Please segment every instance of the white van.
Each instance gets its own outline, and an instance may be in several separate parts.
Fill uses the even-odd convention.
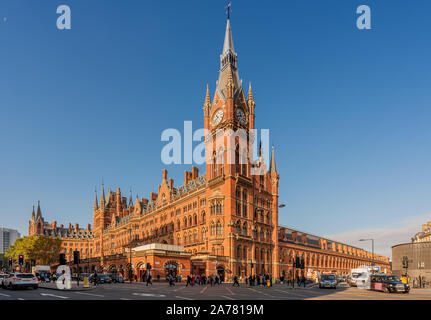
[[[359,268],[351,269],[347,281],[350,287],[364,286],[367,281],[369,277],[369,272],[368,268],[364,266]]]

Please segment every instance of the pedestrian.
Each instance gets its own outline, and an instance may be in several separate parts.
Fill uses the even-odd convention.
[[[237,275],[235,275],[233,279],[234,281],[233,286],[235,286],[235,285],[239,287],[240,285],[239,284]]]
[[[212,288],[214,280],[212,275],[209,276],[209,281]]]
[[[246,276],[245,275],[245,279],[246,287],[248,284],[248,279],[250,279]]]
[[[150,284],[152,287],[151,277],[152,279],[151,275],[148,275],[147,280],[146,286],[148,286]]]

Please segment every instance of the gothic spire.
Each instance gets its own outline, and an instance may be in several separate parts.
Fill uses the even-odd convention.
[[[250,101],[254,101],[254,99],[252,90],[251,81],[249,84],[248,99]]]
[[[211,105],[211,99],[209,91],[209,87],[207,83],[207,88],[206,92],[205,101],[204,105],[206,106]]]
[[[271,175],[273,173],[277,173],[275,157],[274,148],[274,146],[272,146],[271,160],[270,167],[270,171]]]
[[[132,191],[130,188],[129,206],[129,207],[132,206],[133,206],[133,204]]]
[[[98,202],[97,195],[97,191],[95,188],[94,203],[93,207],[96,209],[98,209]]]
[[[38,204],[36,216],[36,219],[40,217],[41,219],[42,215],[40,207],[40,200],[38,200]]]
[[[225,36],[223,50],[222,54],[224,54],[230,51],[234,54],[235,54],[234,46],[233,41],[232,33],[230,23],[230,19],[228,16],[227,22]]]
[[[32,220],[36,219],[35,218],[35,207],[33,204],[32,215]]]
[[[100,201],[101,206],[104,205],[105,199],[104,184],[102,181],[102,191]]]

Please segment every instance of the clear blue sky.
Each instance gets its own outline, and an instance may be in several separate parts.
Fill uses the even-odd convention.
[[[32,206],[40,199],[45,220],[61,223],[92,223],[93,190],[104,179],[106,187],[119,187],[128,194],[130,186],[141,197],[148,197],[161,181],[163,165],[160,159],[162,129],[183,127],[183,120],[192,120],[195,128],[203,126],[202,111],[206,83],[214,93],[226,22],[225,1],[111,1],[43,0],[37,1],[3,0],[0,5],[0,225],[20,229],[26,235]],[[410,216],[429,213],[431,205],[431,58],[429,1],[337,0],[247,1],[237,0],[232,3],[231,22],[240,75],[245,84],[252,80],[256,102],[256,126],[270,129],[271,142],[276,147],[277,167],[280,174],[280,202],[286,203],[279,216],[279,223],[320,235],[335,234],[357,229],[389,226]],[[56,29],[56,7],[61,4],[69,5],[72,12],[72,30],[60,31]],[[372,30],[359,31],[356,27],[356,7],[368,3],[372,12]],[[168,174],[179,185],[183,184],[185,166],[168,166]]]

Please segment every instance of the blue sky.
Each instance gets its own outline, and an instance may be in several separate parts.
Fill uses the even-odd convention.
[[[165,167],[177,186],[183,184],[185,166],[163,165],[159,156],[164,143],[160,141],[161,132],[167,128],[182,129],[184,120],[192,120],[194,129],[202,127],[202,107],[207,82],[213,96],[226,23],[225,1],[80,1],[76,0],[42,1],[3,0],[0,4],[0,225],[19,229],[25,235],[32,206],[40,199],[45,220],[85,225],[92,222],[93,189],[104,179],[106,187],[119,187],[128,194],[130,188],[142,198],[156,191]],[[320,235],[363,234],[378,228],[395,230],[414,218],[419,232],[418,216],[431,219],[431,142],[430,119],[431,45],[429,39],[431,2],[427,1],[398,1],[302,0],[262,2],[237,0],[232,3],[231,22],[240,75],[245,84],[252,80],[256,104],[256,126],[270,129],[271,142],[276,147],[277,167],[280,174],[280,200],[287,207],[280,209],[279,220],[281,224]],[[72,13],[72,30],[61,31],[56,28],[56,7],[62,4],[70,5]],[[372,30],[356,29],[356,9],[361,3],[371,6]],[[389,245],[382,240],[379,251],[386,253]],[[404,237],[398,241],[408,241],[410,235]]]

